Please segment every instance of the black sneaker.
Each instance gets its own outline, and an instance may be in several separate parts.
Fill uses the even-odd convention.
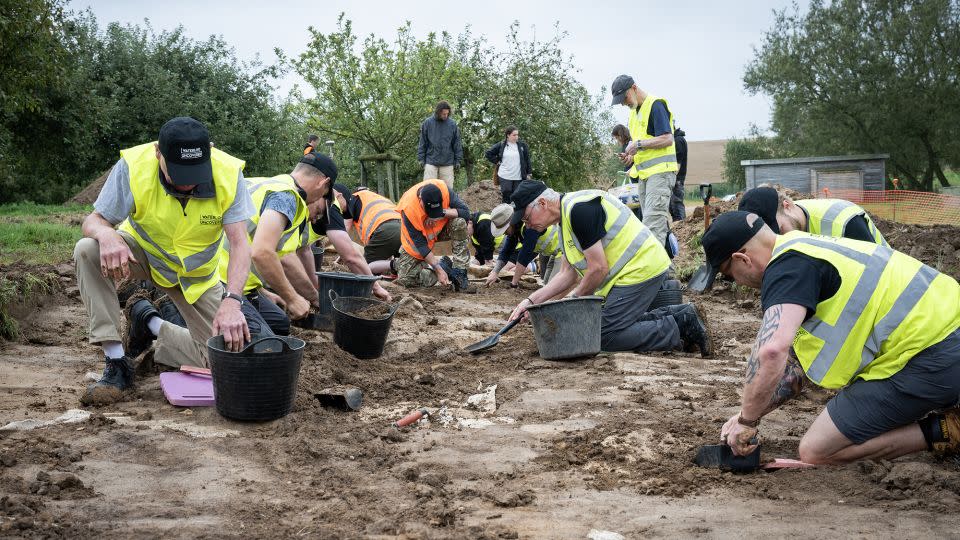
[[[185,320],[174,303],[167,294],[162,294],[154,303],[154,304],[159,313],[159,317],[163,320],[185,328],[187,327]]]
[[[85,405],[102,405],[111,404],[119,400],[124,392],[134,386],[134,366],[132,361],[127,355],[118,359],[105,358],[105,371],[99,381],[89,386],[80,401]]]
[[[153,316],[160,316],[159,312],[147,298],[140,298],[129,305],[125,311],[127,320],[127,333],[124,348],[129,358],[136,358],[149,349],[156,338],[150,330],[147,323]]]
[[[712,356],[712,339],[708,328],[695,305],[691,303],[680,306],[670,306],[668,309],[679,327],[681,342],[684,351],[691,352],[695,346],[699,349],[702,357]]]

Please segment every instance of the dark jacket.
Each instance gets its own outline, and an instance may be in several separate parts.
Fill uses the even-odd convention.
[[[431,116],[424,120],[421,126],[417,155],[417,161],[432,165],[439,166],[459,165],[463,159],[463,152],[461,139],[457,123],[451,118],[440,122],[435,116]]]
[[[521,140],[518,140],[517,144],[520,157],[520,164],[521,180],[528,180],[528,175],[532,174],[532,169],[530,164],[529,149],[527,144]],[[499,141],[484,153],[487,160],[494,164],[498,164],[501,162],[505,146],[505,141]]]

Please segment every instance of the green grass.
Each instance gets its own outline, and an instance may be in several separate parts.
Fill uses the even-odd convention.
[[[56,264],[69,261],[72,256],[74,246],[81,237],[79,222],[91,210],[90,206],[37,205],[32,203],[19,203],[0,206],[0,264],[19,262],[27,264]]]

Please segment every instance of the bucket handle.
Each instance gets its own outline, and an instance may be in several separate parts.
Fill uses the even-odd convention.
[[[328,296],[332,305],[340,297],[332,288],[328,292]],[[399,304],[392,304],[384,302],[386,303],[390,310],[390,316],[392,317],[399,308]]]
[[[281,352],[286,353],[291,350],[288,343],[286,341],[275,335],[270,335],[266,336],[261,336],[255,339],[251,340],[251,342],[243,348],[241,352],[245,353],[248,352],[253,352],[253,347],[267,341],[276,341],[281,343]]]

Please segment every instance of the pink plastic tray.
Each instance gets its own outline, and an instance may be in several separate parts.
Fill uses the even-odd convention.
[[[160,374],[160,384],[166,399],[174,406],[196,407],[215,406],[212,380],[209,376],[195,375],[182,372],[165,372]]]

